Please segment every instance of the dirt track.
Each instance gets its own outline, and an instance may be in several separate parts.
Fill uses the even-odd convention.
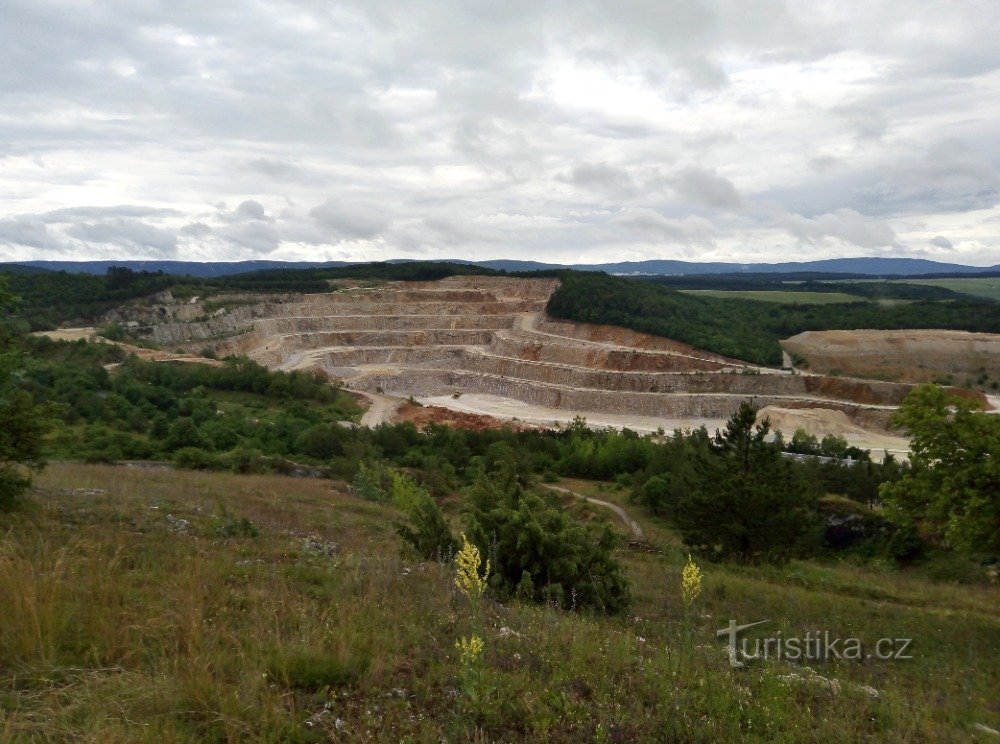
[[[612,503],[584,495],[562,487],[550,484],[542,484],[542,487],[555,491],[573,496],[583,500],[588,503],[591,503],[613,511],[625,524],[631,531],[634,539],[638,541],[643,541],[645,537],[644,533],[639,524],[621,507]]]

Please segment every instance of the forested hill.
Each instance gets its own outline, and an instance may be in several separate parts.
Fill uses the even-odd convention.
[[[547,312],[554,317],[573,321],[616,325],[685,342],[695,347],[733,358],[766,365],[780,365],[781,359],[780,340],[807,330],[929,328],[1000,333],[1000,303],[964,298],[939,300],[919,300],[890,305],[867,302],[862,296],[855,302],[820,305],[796,304],[779,305],[749,300],[694,296],[650,282],[615,277],[604,274],[567,271],[560,274],[561,285],[549,301]]]

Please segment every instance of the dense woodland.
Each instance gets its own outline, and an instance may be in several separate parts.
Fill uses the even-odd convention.
[[[656,281],[626,279],[598,273],[564,272],[560,274],[561,285],[549,302],[547,310],[554,317],[581,322],[611,324],[670,338],[735,359],[775,366],[781,363],[780,340],[807,330],[935,328],[1000,333],[1000,303],[963,297],[944,301],[922,299],[902,304],[884,305],[867,302],[822,305],[793,304],[776,307],[768,303],[747,300],[694,296],[663,286]],[[822,284],[822,291],[847,291],[846,286],[857,292],[909,292],[905,285],[888,290],[876,283],[870,291],[864,283],[844,285]],[[938,290],[920,287],[915,290],[923,296],[923,289]]]

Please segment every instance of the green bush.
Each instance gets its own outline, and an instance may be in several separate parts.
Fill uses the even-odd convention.
[[[252,521],[244,517],[243,518],[227,517],[221,519],[216,525],[214,531],[217,536],[224,538],[236,538],[247,537],[251,538],[259,536],[259,529],[254,525]]]
[[[614,614],[626,610],[630,599],[627,579],[613,552],[621,540],[608,525],[584,524],[570,518],[562,510],[549,505],[537,495],[526,491],[516,472],[513,454],[504,446],[494,450],[495,454],[469,491],[464,514],[469,537],[491,563],[490,586],[502,596],[514,596],[532,601],[552,603],[567,609],[586,609]]]
[[[364,500],[380,503],[388,501],[391,485],[387,488],[388,475],[379,466],[371,466],[361,463],[352,485],[353,493]]]
[[[391,492],[393,503],[408,516],[409,523],[394,522],[397,533],[424,558],[440,560],[449,560],[457,551],[457,543],[440,508],[428,491],[407,476],[394,473]]]
[[[182,469],[197,470],[201,470],[214,469],[219,467],[221,463],[218,457],[212,453],[196,447],[185,447],[174,452],[172,461],[175,466]]]

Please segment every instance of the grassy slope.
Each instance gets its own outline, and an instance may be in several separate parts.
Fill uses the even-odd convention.
[[[590,740],[967,740],[973,723],[1000,726],[998,588],[939,584],[906,573],[804,563],[778,568],[706,568],[705,593],[687,613],[679,600],[681,555],[665,527],[629,505],[665,554],[622,553],[634,587],[635,605],[627,618],[588,618],[543,607],[485,604],[485,702],[479,714],[462,708],[455,689],[458,666],[453,642],[474,629],[467,603],[454,593],[449,569],[405,558],[389,523],[392,511],[354,499],[325,481],[55,464],[39,478],[33,508],[6,520],[0,551],[0,652],[0,738],[67,741],[260,741],[325,740],[325,734],[358,741],[497,740],[575,741]],[[775,664],[730,671],[713,631],[732,618],[745,622],[767,618],[787,635],[818,629],[866,638],[913,636],[913,661],[817,665],[823,675],[881,690],[880,701],[846,683],[838,695],[821,685],[781,681],[789,666]],[[222,539],[214,528],[245,516],[259,527],[260,536]],[[624,498],[607,487],[573,481],[610,501]],[[309,536],[338,547],[333,556],[307,546]],[[173,517],[188,520],[186,532],[170,527]]]

